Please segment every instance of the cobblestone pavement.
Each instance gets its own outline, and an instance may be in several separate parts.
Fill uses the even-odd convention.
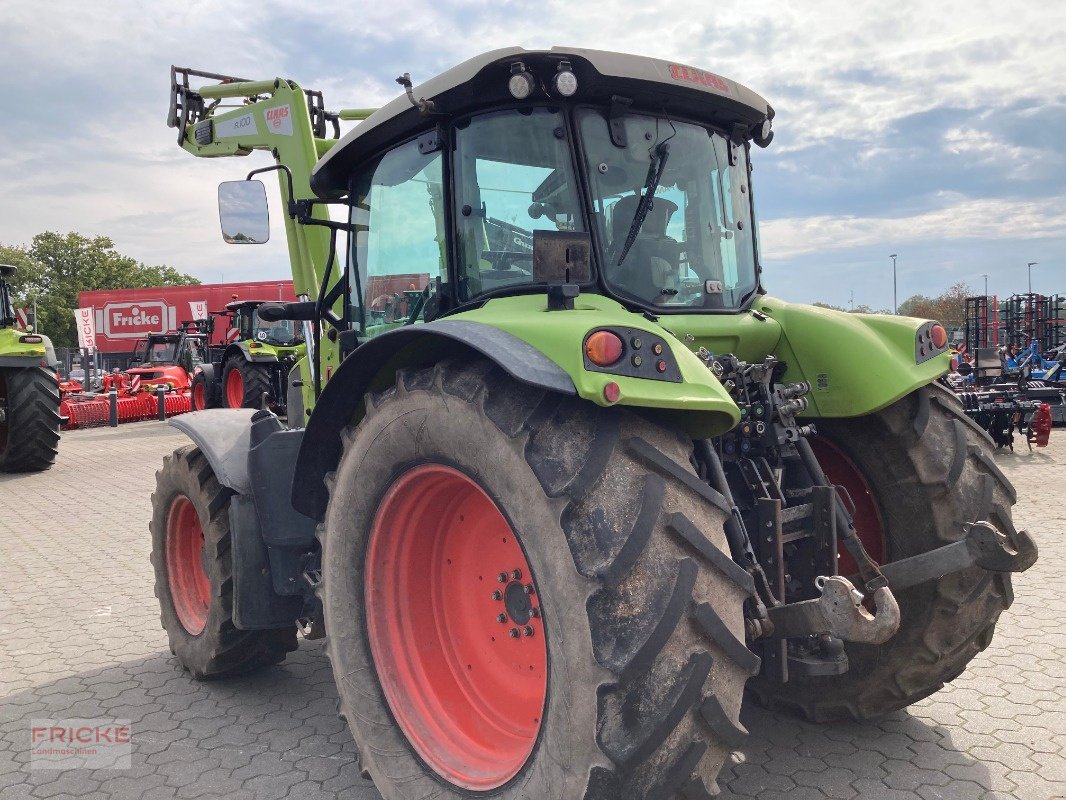
[[[56,467],[38,475],[0,475],[0,798],[202,798],[378,798],[373,788],[359,777],[349,733],[336,714],[338,701],[320,642],[305,643],[281,665],[240,679],[207,684],[193,682],[176,666],[159,625],[148,558],[149,496],[161,457],[185,440],[161,423],[141,423],[114,429],[65,433]],[[1016,603],[1002,618],[994,642],[959,679],[931,698],[875,723],[815,726],[747,704],[743,720],[753,735],[721,775],[722,797],[803,800],[810,798],[938,798],[1044,800],[1066,797],[1066,633],[1061,579],[1053,578],[1066,555],[1063,480],[1066,475],[1066,430],[1058,429],[1047,451],[999,455],[996,460],[1020,490],[1015,521],[1040,533],[1041,561],[1015,581]],[[130,719],[134,735],[131,770],[28,770],[29,729],[32,718],[102,718]]]

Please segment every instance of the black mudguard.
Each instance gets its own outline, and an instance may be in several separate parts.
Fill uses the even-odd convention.
[[[315,522],[294,510],[288,501],[302,430],[286,430],[271,412],[246,409],[213,409],[173,418],[169,423],[189,436],[203,452],[220,483],[234,492],[230,508],[234,570],[234,624],[241,630],[274,629],[305,615],[306,603],[315,603],[309,583],[303,579],[305,555],[315,549]]]

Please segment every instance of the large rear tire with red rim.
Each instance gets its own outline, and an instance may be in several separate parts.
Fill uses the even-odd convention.
[[[263,407],[263,399],[266,394],[268,406],[277,403],[272,387],[271,367],[265,364],[251,363],[241,356],[233,356],[225,363],[222,379],[222,406],[228,408],[250,408],[259,409]]]
[[[519,384],[493,364],[478,362],[399,372],[397,385],[369,401],[366,416],[344,434],[344,455],[330,479],[331,501],[323,527],[323,596],[330,656],[342,706],[360,752],[361,765],[386,800],[430,796],[443,800],[472,797],[666,800],[707,797],[725,758],[746,733],[738,721],[743,685],[759,661],[744,645],[742,607],[749,581],[726,555],[721,499],[698,479],[689,462],[692,446],[680,433],[619,408],[607,409]]]
[[[855,507],[856,528],[869,553],[887,563],[923,553],[963,538],[966,523],[986,519],[1010,537],[1016,534],[1010,515],[1017,494],[993,460],[993,441],[967,417],[955,395],[935,383],[910,394],[882,411],[855,419],[819,420],[816,453],[830,481],[845,487]],[[1013,601],[1010,574],[990,573],[975,567],[896,592],[901,614],[900,630],[882,646],[846,644],[850,668],[844,675],[828,677],[796,677],[782,685],[759,676],[749,686],[765,705],[791,710],[815,721],[874,718],[924,699],[961,674],[973,657],[990,644],[998,617]],[[854,574],[854,562],[841,555],[840,573]]]
[[[233,625],[233,583],[229,509],[232,492],[219,484],[210,465],[198,447],[188,445],[165,457],[163,468],[157,472],[157,487],[152,496],[153,515],[150,527],[152,538],[151,560],[155,571],[155,593],[161,605],[161,624],[168,634],[171,651],[195,679],[204,680],[237,674],[279,662],[297,646],[295,621],[289,628],[261,631],[240,631]]]

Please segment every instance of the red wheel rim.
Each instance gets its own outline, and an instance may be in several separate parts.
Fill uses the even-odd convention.
[[[197,382],[193,384],[192,397],[192,402],[194,410],[202,410],[206,409],[204,384],[201,382]]]
[[[460,788],[483,791],[498,788],[516,776],[531,755],[539,732],[547,695],[547,652],[543,622],[531,570],[512,529],[495,503],[477,483],[454,468],[430,463],[403,473],[389,488],[375,516],[367,554],[365,592],[368,640],[385,696],[396,721],[418,755],[441,777]]]
[[[228,408],[239,408],[243,406],[244,398],[244,384],[243,377],[239,369],[235,368],[231,370],[226,378],[226,384],[225,388]]]
[[[886,549],[883,524],[876,500],[864,475],[849,457],[833,443],[822,437],[813,437],[811,445],[824,472],[831,483],[844,487],[854,506],[852,515],[858,537],[869,555],[879,564],[884,563]],[[838,548],[838,572],[847,577],[858,573],[858,566],[842,544]]]
[[[168,513],[165,545],[168,583],[173,604],[180,622],[187,632],[195,636],[202,632],[206,625],[211,593],[210,581],[203,566],[204,535],[196,509],[187,496],[179,495],[171,505]]]

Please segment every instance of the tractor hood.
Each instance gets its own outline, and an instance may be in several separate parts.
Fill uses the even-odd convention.
[[[577,80],[577,90],[569,100],[581,103],[610,103],[615,96],[631,101],[633,108],[669,114],[712,124],[749,138],[773,113],[766,100],[745,86],[705,70],[654,58],[578,48],[555,47],[550,50],[531,50],[515,47],[488,52],[469,60],[413,88],[414,100],[432,102],[432,113],[422,113],[405,94],[385,105],[348,133],[320,160],[311,177],[312,188],[323,199],[344,195],[351,171],[358,163],[381,148],[433,127],[444,115],[450,118],[489,107],[516,102],[507,88],[513,66],[520,63],[546,88],[561,65],[568,63]],[[547,89],[530,95],[529,103],[554,99]]]

